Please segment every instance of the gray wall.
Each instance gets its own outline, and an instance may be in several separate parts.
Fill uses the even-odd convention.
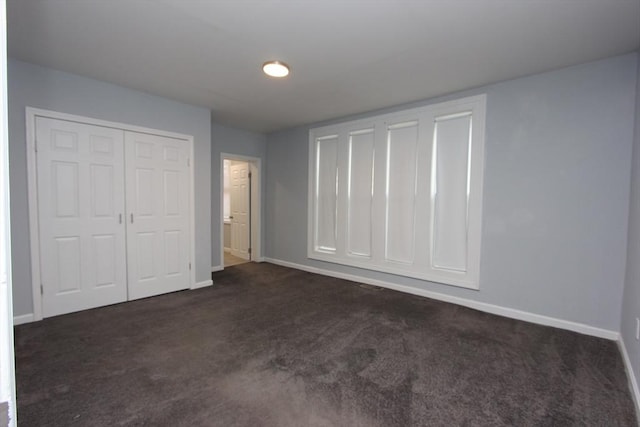
[[[265,216],[266,196],[265,191],[266,169],[266,139],[265,135],[225,126],[212,122],[211,127],[211,187],[212,191],[211,204],[211,236],[212,248],[210,261],[211,267],[221,266],[221,246],[222,238],[220,230],[221,219],[221,189],[222,185],[221,176],[222,165],[221,160],[221,153],[260,158],[262,162],[262,172],[261,180],[262,186],[261,201],[263,213],[261,219],[262,224],[261,233],[262,246],[261,251],[264,255],[265,227]]]
[[[632,163],[632,174],[629,222],[626,279],[622,304],[622,312],[620,329],[636,378],[640,373],[640,344],[635,338],[636,318],[640,317],[640,62],[637,69],[635,123],[635,133]]]
[[[10,59],[8,63],[8,110],[9,130],[12,251],[14,316],[32,313],[32,299],[30,265],[25,137],[25,106],[57,111],[191,135],[194,137],[195,215],[196,253],[195,258],[196,278],[198,282],[211,279],[210,266],[211,253],[210,228],[211,171],[210,162],[210,110],[184,104],[103,82]]]
[[[592,63],[505,82],[430,101],[437,101],[482,93],[487,93],[486,152],[480,290],[476,291],[306,259],[307,226],[308,126],[272,133],[267,138],[267,224],[266,257],[377,279],[585,324],[614,331],[619,329],[625,268],[630,179],[630,159],[632,149],[637,54],[631,54]],[[428,103],[420,102],[387,110],[391,111]]]

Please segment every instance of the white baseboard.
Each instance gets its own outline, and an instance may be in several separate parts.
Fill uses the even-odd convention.
[[[631,391],[632,397],[634,401],[636,412],[637,417],[640,417],[640,391],[635,373],[624,342],[624,340],[621,335],[618,341],[618,346],[623,358],[623,360],[626,370],[629,383],[629,387]]]
[[[195,284],[195,285],[191,287],[192,290],[201,288],[209,286],[212,286],[213,284],[212,280],[204,280],[206,281],[199,282]]]
[[[221,265],[217,265],[219,266],[212,266],[211,271],[214,272],[221,271],[225,268]]]
[[[323,269],[276,259],[265,257],[265,261],[275,264],[296,269],[347,280],[373,285],[455,304],[497,315],[547,326],[555,327],[610,340],[618,340],[620,336],[619,332],[599,328],[584,324],[510,308],[435,292],[375,279]]]
[[[28,323],[30,323],[34,321],[34,316],[33,312],[28,314],[14,316],[13,320],[14,326],[17,325]]]
[[[224,248],[224,252],[230,253],[231,252],[231,248],[229,247],[224,247],[223,250]]]
[[[13,321],[14,326],[34,322],[34,316],[33,312],[28,314],[14,316]],[[204,280],[206,281],[199,282],[194,285],[189,289],[197,289],[205,287],[212,286],[214,281],[210,280]]]

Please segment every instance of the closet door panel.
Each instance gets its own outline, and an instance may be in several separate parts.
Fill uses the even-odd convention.
[[[115,129],[50,118],[38,117],[36,123],[38,209],[43,318],[125,301],[127,297],[126,270],[125,227],[122,222],[124,211],[124,174],[123,131]]]
[[[153,135],[125,131],[125,141],[127,164],[127,229],[129,299],[136,299],[189,288],[189,172],[187,143],[181,140]]]

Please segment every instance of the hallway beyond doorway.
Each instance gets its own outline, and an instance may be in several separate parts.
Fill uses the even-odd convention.
[[[228,267],[241,264],[250,262],[251,261],[238,257],[237,257],[226,251],[224,251],[224,267]]]

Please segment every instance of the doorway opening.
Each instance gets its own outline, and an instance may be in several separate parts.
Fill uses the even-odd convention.
[[[260,261],[261,252],[260,225],[261,212],[260,199],[260,159],[224,153],[221,156],[221,217],[220,234],[221,238],[220,267],[224,268],[252,261]]]

